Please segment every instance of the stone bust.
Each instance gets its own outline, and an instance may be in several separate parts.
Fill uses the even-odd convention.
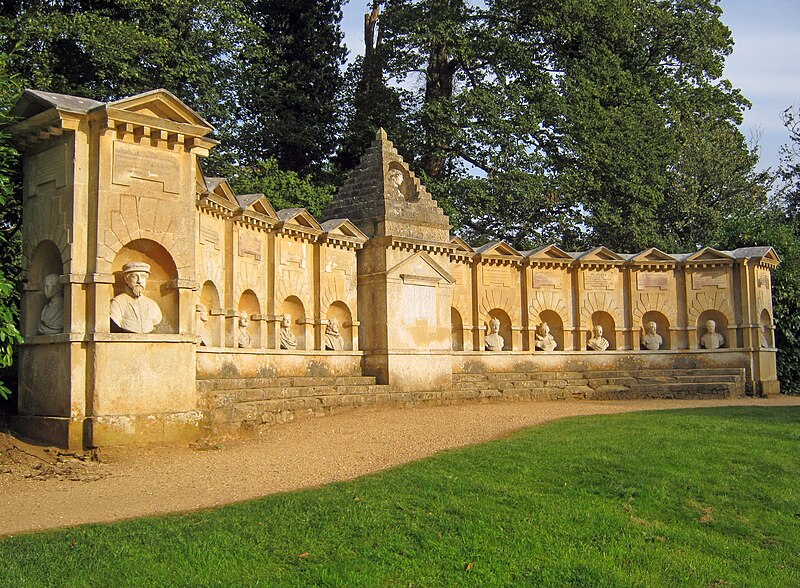
[[[291,332],[292,318],[290,314],[284,314],[281,320],[280,339],[280,349],[295,350],[297,347],[297,340],[294,334]]]
[[[237,344],[237,348],[252,348],[252,337],[248,330],[249,316],[247,312],[242,312],[238,319]]]
[[[44,278],[43,287],[45,296],[48,300],[42,311],[41,315],[40,322],[37,328],[37,334],[42,335],[51,335],[58,334],[63,332],[63,308],[64,304],[63,293],[63,288],[59,281],[59,276],[56,274],[49,274]]]
[[[339,323],[337,317],[332,317],[326,327],[324,345],[324,350],[342,351],[344,348],[344,341],[339,330]]]
[[[603,329],[601,325],[596,325],[593,329],[593,336],[588,342],[588,348],[592,350],[600,351],[604,351],[608,349],[609,345],[609,341],[603,337]]]
[[[488,351],[503,351],[504,341],[503,337],[499,335],[500,321],[495,317],[489,321],[489,333],[485,337],[485,349]]]
[[[716,332],[716,324],[714,320],[707,320],[705,325],[706,333],[701,338],[700,344],[703,348],[712,350],[721,348],[724,344],[724,338],[721,334]]]
[[[770,348],[768,337],[768,331],[767,333],[768,325],[766,324],[761,324],[759,330],[759,342],[761,348]]]
[[[209,347],[213,345],[213,339],[208,329],[209,314],[207,308],[200,303],[196,308],[198,321],[197,328],[197,335],[200,340],[200,345],[203,346]]]
[[[644,349],[651,350],[659,350],[663,342],[662,337],[657,332],[657,324],[653,321],[649,321],[646,326],[646,331],[642,338],[641,344]]]
[[[146,283],[150,273],[150,265],[143,262],[128,262],[122,268],[126,286],[126,291],[113,298],[110,304],[110,316],[113,324],[123,332],[136,333],[150,333],[162,320],[162,314],[158,303],[144,294]]]
[[[542,324],[538,327],[536,335],[536,342],[535,347],[543,351],[548,352],[555,350],[557,344],[554,338],[550,332],[549,326],[547,322],[542,322]]]
[[[403,172],[399,169],[395,168],[391,168],[388,173],[389,177],[389,182],[392,188],[394,195],[402,198],[406,198],[403,191],[404,176]]]

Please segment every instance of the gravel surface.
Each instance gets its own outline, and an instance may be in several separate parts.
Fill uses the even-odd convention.
[[[213,447],[104,450],[98,454],[79,454],[24,444],[7,435],[0,435],[0,536],[60,527],[206,508],[272,494],[347,480],[422,458],[447,449],[478,443],[533,425],[570,416],[619,413],[632,411],[721,406],[800,406],[800,396],[781,396],[768,399],[742,398],[721,400],[569,401],[476,404],[398,409],[358,410],[319,419],[310,419],[268,428],[259,440],[227,443]]]

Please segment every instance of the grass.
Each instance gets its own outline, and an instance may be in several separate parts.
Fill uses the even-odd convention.
[[[577,418],[538,427],[480,446],[463,449],[354,481],[183,515],[139,519],[111,525],[95,525],[0,540],[1,586],[546,586],[800,586],[800,407],[738,407]]]

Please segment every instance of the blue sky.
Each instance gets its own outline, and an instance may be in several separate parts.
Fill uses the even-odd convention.
[[[741,129],[746,139],[758,138],[761,156],[760,168],[777,167],[779,147],[787,141],[787,134],[780,121],[780,112],[792,105],[800,105],[800,0],[720,0],[723,11],[722,20],[732,31],[735,44],[733,53],[726,62],[725,77],[738,87],[752,104],[752,108],[745,113],[745,119]],[[363,53],[363,16],[367,11],[368,0],[351,0],[344,8],[343,28],[351,57]]]

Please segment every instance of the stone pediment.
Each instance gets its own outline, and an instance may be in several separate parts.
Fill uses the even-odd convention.
[[[531,264],[556,264],[561,265],[570,263],[575,260],[571,255],[553,244],[550,244],[528,252],[526,256]]]
[[[305,237],[313,237],[314,239],[323,233],[323,229],[313,216],[304,208],[294,208],[290,209],[284,209],[277,211],[277,216],[279,220],[279,226],[284,232]]]
[[[716,265],[721,264],[728,264],[733,262],[733,257],[725,252],[709,247],[706,247],[686,257],[684,261],[689,264],[694,265],[712,264]]]
[[[273,219],[278,219],[277,213],[265,195],[260,193],[255,194],[237,195],[236,197],[243,211],[253,212]]]
[[[632,256],[629,261],[636,265],[647,266],[664,267],[673,265],[677,262],[676,258],[654,247],[653,247]]]
[[[521,258],[522,254],[505,242],[501,240],[496,240],[479,247],[475,250],[481,257],[488,256],[510,257],[515,258]]]
[[[455,236],[451,238],[450,243],[456,247],[456,251],[458,252],[471,254],[475,252],[473,248],[462,239],[459,237]]]
[[[356,227],[357,226],[348,219],[332,219],[321,224],[322,229],[329,235],[333,235],[346,237],[350,239],[355,239],[364,242],[368,239],[366,235]]]
[[[178,98],[168,91],[163,89],[157,89],[152,91],[115,101],[106,105],[109,110],[116,110],[151,118],[166,120],[176,123],[200,128],[204,127],[207,129],[206,134],[215,128]]]
[[[426,252],[418,252],[392,268],[387,273],[387,277],[401,278],[405,283],[409,283],[421,285],[433,285],[443,282],[450,284],[455,283],[455,278],[435,261]]]
[[[213,196],[216,201],[232,209],[238,209],[240,206],[235,193],[226,178],[206,178],[206,184],[208,193]]]
[[[623,257],[604,246],[600,246],[583,253],[578,256],[578,260],[582,263],[591,263],[614,264],[622,263],[626,260]]]

